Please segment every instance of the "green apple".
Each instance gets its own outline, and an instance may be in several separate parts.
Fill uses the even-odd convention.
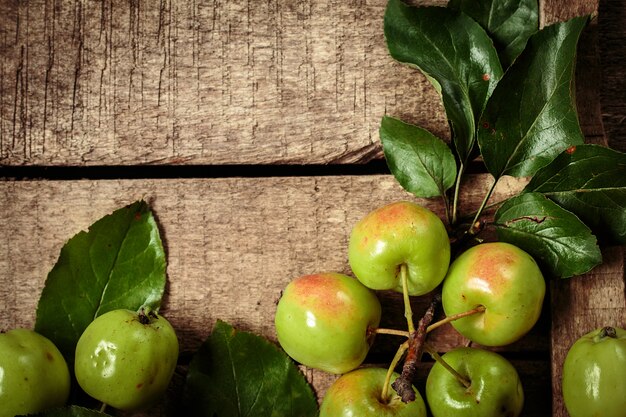
[[[361,364],[368,352],[381,316],[381,306],[375,294],[354,278],[342,274],[329,272],[311,275],[302,276],[291,281],[286,287],[278,303],[275,315],[275,325],[278,341],[287,354],[301,364],[336,374],[344,373],[356,368]]]
[[[50,408],[63,406],[67,401],[70,391],[70,374],[66,363],[61,353],[49,339],[31,330],[25,329],[15,329],[4,333],[0,333],[0,417],[10,417],[43,411]]]
[[[414,401],[404,404],[392,388],[388,387],[388,399],[382,399],[382,393],[387,373],[387,369],[377,368],[362,368],[343,375],[335,381],[327,391],[321,404],[319,417],[426,417],[426,410],[424,402],[419,392],[415,389],[416,397]],[[399,375],[394,373],[390,382],[394,381]]]
[[[165,393],[176,366],[179,348],[177,337],[173,328],[165,318],[154,313],[145,314],[123,309],[118,309],[106,313],[96,318],[85,330],[77,343],[75,357],[75,372],[77,381],[83,390],[92,397],[119,410],[137,410],[152,405]]]
[[[527,253],[513,245],[502,242],[492,242],[475,246],[462,253],[452,264],[444,281],[442,292],[442,303],[446,315],[452,315],[470,310],[481,305],[486,308],[484,312],[472,315],[452,322],[453,327],[466,338],[485,346],[502,346],[518,340],[532,328],[540,316],[546,287],[542,273],[533,258]]]
[[[401,293],[403,289],[400,271],[402,265],[406,265],[408,277],[408,293],[415,296],[426,294],[439,285],[444,278],[450,262],[450,244],[446,229],[440,218],[426,208],[412,202],[402,201],[389,204],[370,212],[355,225],[351,232],[348,251],[349,263],[355,276],[367,287],[377,290],[392,289]]]
[[[626,330],[615,327],[606,327],[597,329],[584,335],[573,344],[569,350],[564,363],[562,379],[562,388],[565,405],[571,417],[591,417],[595,416],[610,417],[626,417]]]
[[[485,350],[473,348],[456,348],[443,355],[442,359],[470,383],[468,388],[438,362],[433,366],[427,378],[426,385],[426,395],[431,413],[434,417],[515,417],[519,416],[523,407],[524,397],[522,386],[517,372],[511,363],[497,353]]]

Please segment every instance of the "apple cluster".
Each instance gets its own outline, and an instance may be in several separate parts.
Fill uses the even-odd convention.
[[[103,404],[122,410],[136,410],[145,408],[157,401],[166,391],[175,368],[178,356],[178,341],[174,329],[166,319],[153,312],[136,312],[124,309],[116,309],[100,315],[85,329],[77,343],[74,359],[74,373],[80,387],[89,395]],[[14,329],[0,335],[0,417],[11,417],[39,412],[66,405],[71,389],[71,376],[66,360],[52,341],[31,329]]]
[[[533,258],[521,249],[504,242],[480,243],[466,250],[451,262],[451,247],[447,229],[438,216],[428,209],[412,202],[400,201],[383,206],[369,213],[356,224],[351,231],[348,250],[348,261],[355,278],[334,271],[297,277],[286,286],[277,305],[275,323],[277,338],[282,348],[296,361],[306,366],[341,375],[327,391],[321,404],[320,417],[358,416],[426,416],[426,403],[413,385],[414,400],[406,400],[394,391],[390,384],[400,375],[395,372],[396,361],[387,369],[362,365],[377,333],[390,333],[410,337],[416,333],[410,313],[410,297],[431,295],[441,291],[441,301],[446,318],[440,323],[449,323],[464,337],[485,347],[507,345],[521,338],[533,327],[540,315],[545,293],[544,277]],[[426,401],[433,417],[458,416],[519,416],[524,400],[521,382],[515,368],[502,356],[490,350],[460,346],[440,356],[432,349],[426,349],[436,360],[426,380]],[[382,311],[376,292],[386,290],[403,293],[408,331],[379,328]]]

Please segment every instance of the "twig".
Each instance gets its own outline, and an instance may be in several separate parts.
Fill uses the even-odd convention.
[[[415,401],[415,393],[413,389],[413,382],[417,370],[417,366],[420,362],[424,344],[426,338],[428,325],[432,322],[436,307],[440,301],[440,296],[438,293],[433,299],[429,307],[419,322],[416,330],[411,333],[408,340],[408,350],[401,374],[394,382],[392,386],[401,398],[404,403]]]

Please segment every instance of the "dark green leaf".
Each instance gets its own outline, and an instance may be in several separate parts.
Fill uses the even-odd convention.
[[[574,213],[591,228],[598,237],[611,243],[626,244],[626,154],[596,145],[581,145],[569,149],[561,154],[549,165],[537,172],[524,191],[534,191],[542,193],[568,210]]]
[[[61,351],[68,361],[73,362],[75,345],[83,331],[94,318],[108,311],[119,308],[137,310],[143,306],[158,310],[166,283],[165,266],[165,256],[157,225],[147,204],[142,201],[118,210],[94,223],[87,232],[80,232],[65,244],[55,265],[48,276],[38,304],[35,330],[51,339]]]
[[[53,409],[38,413],[34,414],[30,414],[27,416],[38,417],[106,417],[110,415],[95,410],[81,407],[77,406],[70,406],[68,407]]]
[[[490,173],[497,179],[506,174],[518,177],[531,175],[554,159],[559,153],[571,146],[584,143],[576,112],[574,96],[574,67],[578,38],[588,19],[583,16],[563,23],[559,23],[545,28],[531,37],[526,48],[499,83],[487,105],[478,132],[478,141],[485,164]]]
[[[390,170],[401,185],[408,191],[419,197],[434,197],[443,195],[445,191],[454,185],[456,174],[456,163],[450,148],[441,140],[426,130],[390,117],[385,116],[381,121],[380,136],[385,157]]]
[[[500,240],[516,245],[530,254],[548,271],[554,276],[565,278],[585,273],[602,262],[602,257],[595,237],[587,226],[580,221],[575,215],[538,193],[525,193],[507,200],[498,210],[495,216],[495,224],[498,236]]]
[[[504,68],[508,68],[524,49],[529,37],[537,31],[539,27],[538,0],[450,0],[448,6],[456,10],[460,10],[467,14],[474,19],[486,30],[493,40]]]
[[[452,128],[454,144],[460,159],[464,162],[468,160],[475,143],[476,124],[493,89],[502,76],[502,69],[492,41],[479,24],[466,15],[447,8],[433,7],[410,7],[398,0],[389,0],[384,17],[384,28],[388,49],[394,59],[417,67],[428,77],[442,95],[444,107]]]
[[[310,387],[291,359],[281,350],[263,338],[251,333],[237,331],[227,323],[218,320],[211,335],[203,344],[190,363],[185,390],[185,404],[188,409],[186,415],[209,417],[240,417],[244,416],[267,417],[313,417],[317,415],[317,402]]]

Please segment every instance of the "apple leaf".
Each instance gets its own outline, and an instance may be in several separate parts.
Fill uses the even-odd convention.
[[[449,147],[443,141],[424,129],[417,126],[405,123],[397,119],[385,116],[382,120],[380,131],[380,137],[385,157],[390,170],[403,188],[419,197],[435,197],[443,195],[446,191],[454,185],[456,174],[456,165],[454,157]]]
[[[581,32],[587,23],[588,17],[580,17],[547,27],[530,37],[526,48],[507,72],[491,96],[479,125],[478,142],[487,169],[497,179],[504,175],[519,177],[531,175],[550,162],[561,152],[571,146],[582,144],[584,138],[579,125],[574,101],[574,68],[577,44]]]
[[[445,110],[452,128],[454,146],[461,161],[466,162],[474,149],[476,125],[488,99],[502,75],[502,68],[492,41],[482,27],[468,16],[448,8],[436,7],[414,7],[405,5],[401,0],[389,0],[384,17],[384,31],[389,52],[394,59],[419,68],[441,93]]]
[[[516,245],[530,254],[542,267],[554,276],[565,278],[585,273],[602,262],[602,256],[595,237],[587,226],[574,215],[539,193],[525,193],[505,201],[496,213],[494,222],[499,240]]]
[[[581,145],[570,148],[559,155],[552,163],[538,171],[526,187],[525,192],[540,192],[566,209],[571,211],[587,224],[600,239],[615,244],[626,244],[626,154],[599,145]]]
[[[273,417],[298,417],[317,416],[318,409],[317,402],[312,390],[292,360],[280,349],[265,339],[252,333],[238,331],[224,321],[217,321],[212,333],[202,345],[191,361],[185,386],[184,401],[187,409],[185,415],[211,417],[240,417],[244,416]]]
[[[90,226],[87,232],[83,231],[71,238],[62,248],[57,262],[48,275],[37,308],[35,330],[52,340],[69,362],[73,363],[75,345],[85,328],[98,316],[108,311],[119,308],[134,310],[145,307],[155,310],[159,309],[166,282],[165,268],[166,264],[164,251],[156,222],[147,204],[140,201],[107,215]]]
[[[493,40],[503,67],[508,68],[524,49],[529,37],[539,30],[539,8],[537,0],[450,0],[448,7],[462,11],[477,21],[487,32]]]
[[[28,416],[33,417],[106,417],[111,415],[91,409],[78,406],[69,406],[67,407],[52,409],[37,413],[33,414],[28,414]],[[21,417],[26,417],[24,416],[18,416]]]

